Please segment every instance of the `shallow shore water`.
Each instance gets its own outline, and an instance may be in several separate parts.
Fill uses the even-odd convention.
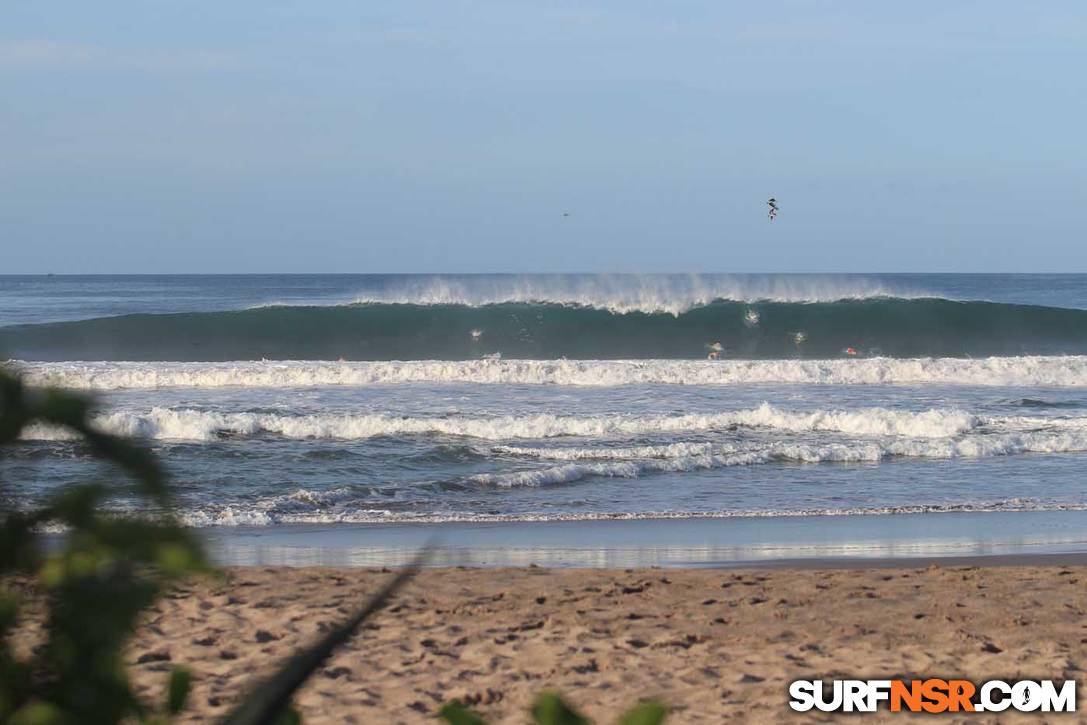
[[[431,566],[503,567],[536,565],[546,567],[729,567],[779,565],[783,563],[814,565],[878,565],[901,561],[1087,554],[1087,511],[1018,511],[1014,512],[771,517],[482,522],[415,524],[306,525],[207,529],[202,531],[216,560],[223,565],[352,566],[368,567],[404,565],[424,546],[434,546]]]

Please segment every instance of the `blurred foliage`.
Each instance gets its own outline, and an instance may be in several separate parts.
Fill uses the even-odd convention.
[[[97,430],[89,425],[90,400],[63,391],[26,388],[13,373],[0,368],[0,457],[11,447],[26,427],[35,424],[63,427],[77,434],[95,456],[115,465],[132,479],[134,491],[155,514],[136,519],[101,514],[102,502],[118,485],[80,484],[62,489],[37,508],[26,509],[0,484],[0,721],[14,723],[115,723],[122,720],[156,722],[182,710],[192,676],[181,668],[170,672],[165,703],[155,708],[142,700],[132,689],[126,673],[124,646],[142,611],[153,603],[166,585],[184,575],[206,568],[204,555],[195,537],[170,517],[170,495],[157,460],[147,450]],[[11,634],[19,621],[21,592],[40,596],[44,608],[41,643],[26,657],[18,657],[11,646]],[[57,527],[62,533],[50,535],[43,531]]]
[[[531,709],[532,722],[536,725],[591,725],[591,721],[580,714],[557,694],[546,692],[538,696]],[[667,714],[667,708],[658,702],[650,700],[639,703],[618,718],[617,725],[658,725],[664,722]],[[445,705],[438,715],[451,725],[485,725],[485,720],[478,714],[468,709],[458,702],[454,701]]]

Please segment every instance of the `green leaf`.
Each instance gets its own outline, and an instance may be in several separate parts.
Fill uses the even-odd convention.
[[[176,667],[171,670],[168,686],[168,691],[167,708],[170,714],[175,715],[179,713],[183,708],[188,695],[191,689],[192,681],[192,675],[190,671],[184,668]]]
[[[8,721],[9,725],[58,725],[65,722],[66,718],[60,709],[50,703],[36,702],[24,706],[14,713]]]
[[[536,725],[590,725],[590,721],[579,714],[560,697],[554,693],[541,693],[537,698],[531,709],[533,721]]]
[[[302,721],[301,714],[293,707],[287,707],[274,716],[271,720],[271,725],[301,725]]]
[[[19,602],[18,597],[5,590],[0,589],[0,635],[6,634],[7,630],[14,625],[18,614]]]
[[[155,562],[163,573],[172,577],[180,576],[197,568],[198,564],[195,552],[183,543],[168,543],[157,547],[155,554]]]
[[[485,721],[476,713],[466,708],[459,701],[452,701],[445,704],[439,712],[439,716],[444,719],[451,725],[485,725]]]
[[[0,443],[11,441],[17,438],[22,428],[28,421],[28,417],[25,405],[22,384],[15,376],[7,374],[4,370],[0,370]]]
[[[621,716],[617,725],[658,725],[664,721],[668,711],[666,707],[659,702],[650,700],[639,704]]]

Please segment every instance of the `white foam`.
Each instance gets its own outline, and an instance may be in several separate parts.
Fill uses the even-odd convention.
[[[245,387],[250,388],[276,388],[322,386],[364,386],[388,384],[450,383],[593,386],[645,385],[649,384],[726,386],[752,384],[868,385],[893,384],[931,384],[988,386],[1087,387],[1087,356],[1025,356],[972,359],[950,358],[876,358],[857,360],[748,360],[726,361],[642,360],[631,361],[511,360],[368,362],[252,361],[212,363],[144,362],[109,362],[15,363],[31,385],[90,390]]]
[[[575,482],[589,477],[624,478],[636,478],[649,473],[682,472],[754,464],[769,461],[769,453],[752,451],[745,453],[718,456],[712,455],[691,456],[678,458],[635,461],[580,463],[569,463],[542,469],[480,474],[470,477],[471,481],[479,485],[507,488],[534,487]]]
[[[766,445],[704,445],[693,456],[685,453],[681,445],[622,449],[593,448],[577,449],[503,446],[499,452],[544,460],[575,461],[550,467],[479,475],[472,478],[475,483],[503,488],[532,487],[569,483],[592,477],[617,478],[635,478],[655,473],[682,472],[761,464],[772,462],[819,463],[874,463],[893,458],[981,458],[1031,453],[1062,453],[1087,451],[1087,429],[1075,432],[1043,432],[972,435],[957,439],[888,439],[825,444],[773,443]],[[624,454],[635,454],[634,460],[622,460]]]
[[[399,417],[382,414],[334,414],[286,415],[273,413],[221,412],[180,408],[155,407],[146,412],[116,411],[97,416],[92,422],[100,430],[122,436],[166,440],[214,441],[223,437],[248,437],[271,434],[291,439],[332,439],[353,440],[384,436],[440,434],[490,440],[539,439],[565,436],[586,437],[620,436],[724,430],[732,427],[761,428],[790,432],[825,431],[860,436],[908,436],[926,438],[939,438],[961,434],[987,422],[963,410],[951,409],[910,412],[876,408],[849,410],[788,411],[764,404],[756,408],[718,413],[657,416],[623,415],[585,416],[540,415],[480,417]],[[67,431],[37,424],[23,431],[26,440],[64,440],[72,437]],[[1046,419],[1015,418],[1042,426]],[[990,425],[1003,419],[986,419]]]
[[[574,447],[552,448],[518,446],[514,445],[496,445],[481,451],[485,455],[489,453],[519,457],[574,461],[585,460],[623,460],[635,458],[656,459],[703,455],[722,450],[721,446],[709,443],[680,442],[671,444],[628,447]]]
[[[760,518],[793,518],[817,516],[864,516],[1027,511],[1087,511],[1087,504],[1043,501],[1025,498],[954,503],[926,503],[911,505],[835,508],[716,510],[699,511],[665,510],[634,512],[621,512],[496,514],[459,512],[419,513],[361,507],[332,511],[318,509],[281,511],[276,500],[259,502],[250,507],[222,506],[191,509],[180,513],[179,518],[185,525],[199,527],[222,526],[266,526],[286,524],[390,523],[450,523],[639,520],[663,519],[667,520]]]

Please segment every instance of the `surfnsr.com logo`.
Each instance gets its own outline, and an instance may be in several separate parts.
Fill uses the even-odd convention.
[[[1051,680],[1022,680],[1011,682],[991,680],[978,684],[959,679],[946,680],[931,678],[922,680],[795,680],[789,686],[790,708],[803,713],[814,709],[826,712],[874,712],[882,706],[892,712],[931,713],[962,712],[1001,712],[1009,709],[1021,712],[1076,712],[1076,681],[1067,679],[1059,684]]]

